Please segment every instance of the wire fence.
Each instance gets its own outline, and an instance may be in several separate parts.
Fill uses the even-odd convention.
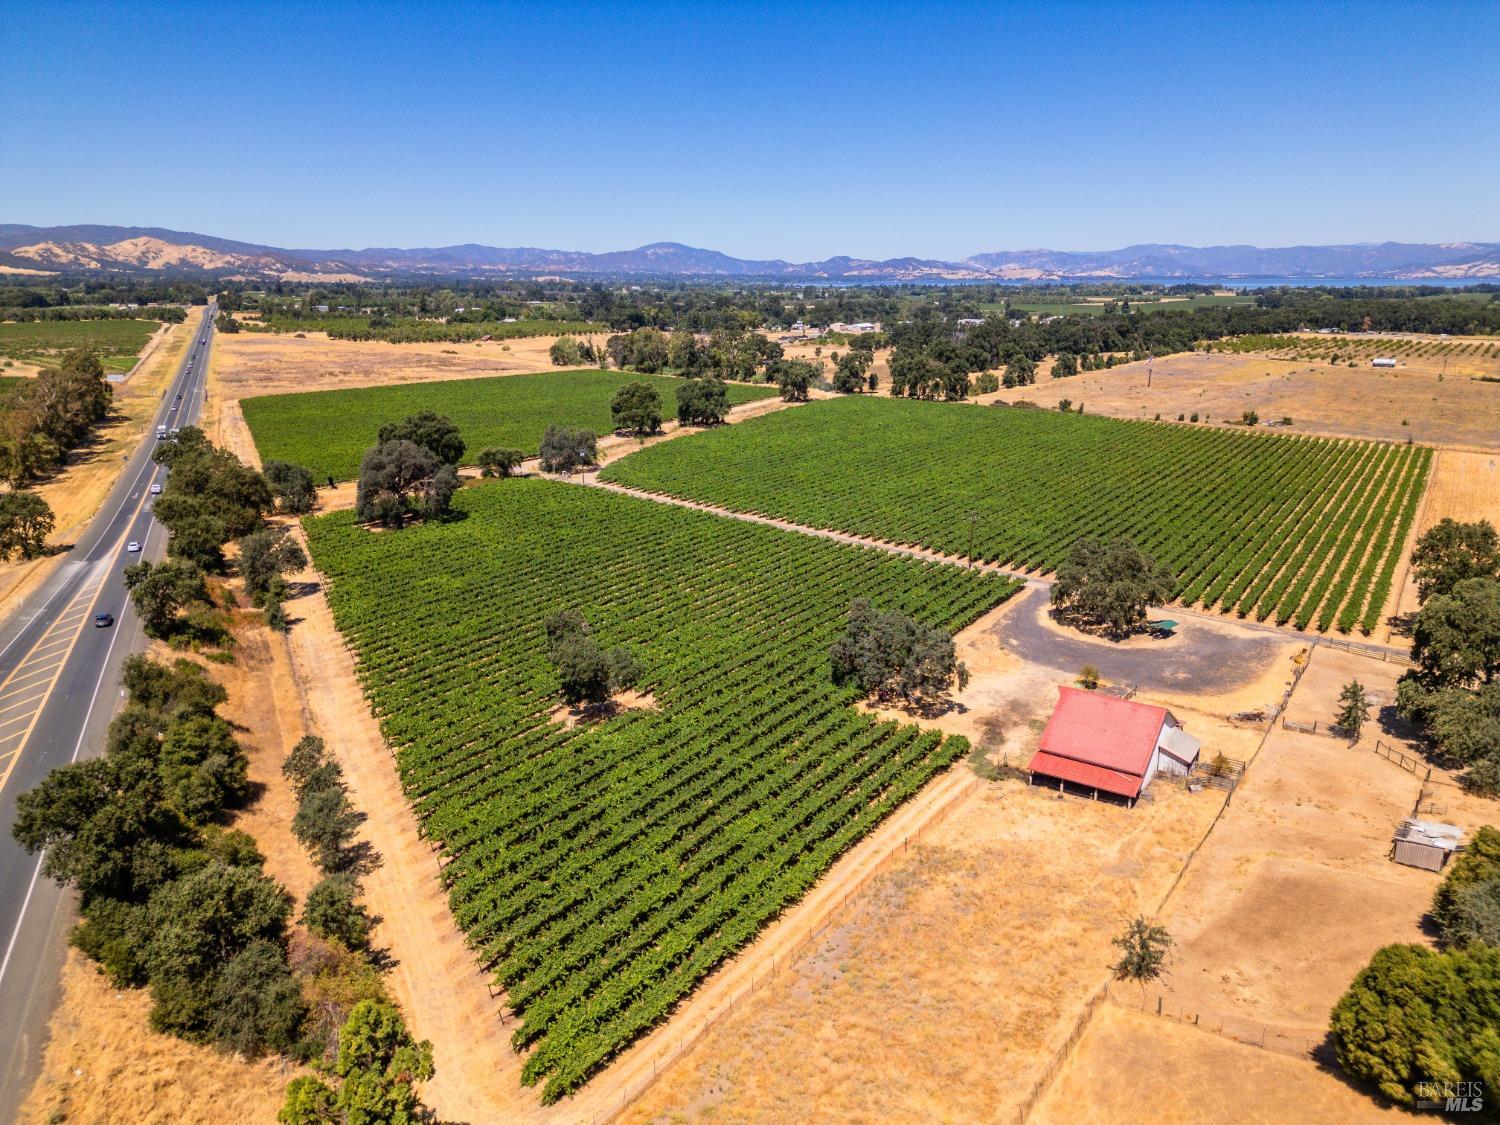
[[[1166,1019],[1245,1044],[1300,1058],[1312,1058],[1326,1039],[1326,1033],[1318,1030],[1273,1025],[1241,1016],[1190,1009],[1180,1002],[1160,992],[1153,997],[1143,990],[1133,999],[1119,990],[1111,992],[1111,999],[1121,1007]]]

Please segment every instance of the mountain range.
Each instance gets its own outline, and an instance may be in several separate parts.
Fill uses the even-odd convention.
[[[92,225],[42,227],[0,223],[0,276],[33,277],[103,273],[126,275],[193,275],[224,280],[365,281],[406,277],[540,277],[737,278],[749,280],[880,282],[923,281],[1172,281],[1258,278],[1408,280],[1500,278],[1500,243],[1383,243],[1263,248],[1245,245],[1198,247],[1152,243],[1096,252],[1033,250],[982,252],[957,261],[907,257],[877,260],[838,256],[815,262],[744,259],[668,241],[606,253],[468,244],[442,247],[341,249],[286,249],[167,229]]]

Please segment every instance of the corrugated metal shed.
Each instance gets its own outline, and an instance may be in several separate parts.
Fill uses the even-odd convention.
[[[1399,863],[1433,871],[1441,871],[1450,855],[1458,849],[1463,832],[1458,826],[1408,817],[1399,827],[1393,839],[1391,858]]]

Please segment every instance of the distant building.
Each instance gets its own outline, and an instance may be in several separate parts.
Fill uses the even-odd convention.
[[[1197,761],[1201,745],[1167,709],[1063,685],[1056,706],[1028,768],[1033,784],[1056,783],[1060,790],[1068,785],[1093,793],[1107,793],[1133,803],[1159,772],[1185,777]]]
[[[325,304],[312,306],[312,311],[321,314],[327,314],[329,311],[329,306]]]
[[[878,332],[882,329],[880,324],[875,322],[858,322],[852,323],[836,322],[830,325],[830,331],[850,335],[858,335]]]
[[[1372,359],[1371,366],[1378,368],[1395,368],[1397,365],[1397,359],[1390,357],[1377,357]]]
[[[962,318],[957,320],[957,325],[961,327],[976,327],[982,325],[984,322],[982,318]]]

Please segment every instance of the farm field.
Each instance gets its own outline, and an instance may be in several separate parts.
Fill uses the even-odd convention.
[[[1254,305],[1254,297],[1236,294],[1217,293],[1188,296],[1128,299],[1133,312],[1180,311],[1223,306]],[[1108,300],[1117,302],[1126,298],[1109,298],[1099,297],[1075,301],[1012,301],[1011,308],[1018,311],[1047,316],[1070,315],[1100,315],[1104,313]],[[980,305],[986,314],[1000,314],[1006,307],[1000,302]]]
[[[473,378],[544,371],[551,368],[549,350],[556,337],[532,337],[507,341],[486,341],[467,344],[413,343],[394,345],[385,342],[333,340],[321,333],[287,335],[247,331],[217,336],[211,358],[210,377],[225,400],[272,394]],[[602,345],[605,338],[596,336],[592,342]]]
[[[814,883],[837,857],[968,748],[964,740],[864,716],[828,678],[827,653],[853,598],[863,596],[955,631],[1016,591],[1016,583],[556,482],[522,479],[460,491],[457,520],[384,535],[370,534],[343,512],[306,522],[313,560],[328,579],[333,617],[357,654],[360,676],[398,759],[404,786],[427,835],[443,848],[453,914],[521,1017],[513,1042],[532,1051],[522,1073],[551,1099],[575,1089],[613,1055],[660,1022],[697,983]],[[656,706],[623,712],[599,725],[564,728],[548,719],[558,691],[545,654],[542,618],[569,606],[583,612],[603,645],[632,644],[646,671],[639,686]]]
[[[512,447],[534,455],[546,426],[553,423],[584,426],[604,435],[612,430],[610,403],[616,390],[627,383],[644,381],[655,385],[661,392],[664,418],[675,417],[677,378],[630,373],[567,369],[521,376],[256,397],[240,403],[262,459],[280,459],[307,466],[317,478],[351,479],[357,475],[361,455],[374,442],[380,425],[429,408],[454,419],[467,443],[465,462],[470,463],[486,447]],[[776,395],[773,386],[730,385],[729,400],[735,405]]]
[[[377,340],[394,343],[429,342],[476,342],[484,339],[505,340],[568,334],[586,335],[592,332],[608,332],[607,326],[591,324],[583,321],[533,320],[446,323],[438,320],[401,317],[390,319],[385,326],[372,328],[368,316],[311,316],[307,317],[278,317],[246,319],[247,330],[279,333],[322,332],[332,339],[359,341]]]
[[[99,352],[103,365],[108,372],[126,372],[134,365],[137,355],[161,325],[155,320],[104,319],[100,320],[7,322],[0,323],[0,356],[20,362],[43,365],[59,358],[66,350],[77,347],[91,347]]]
[[[1130,424],[1094,416],[850,396],[683,438],[632,454],[602,471],[601,480],[899,543],[917,544],[962,558],[971,550],[980,559],[1029,570],[1054,571],[1079,535],[1129,535],[1177,573],[1177,599],[1302,628],[1373,631],[1394,585],[1404,542],[1421,497],[1431,451],[1423,447],[1382,445],[1187,426]]]
[[[1414,362],[1393,370],[1288,360],[1254,353],[1232,354],[1177,353],[1151,362],[1151,386],[1147,388],[1147,362],[1141,361],[1048,383],[1044,393],[1026,396],[1049,406],[1062,395],[1084,402],[1089,412],[1148,421],[1157,415],[1168,420],[1197,413],[1201,420],[1215,424],[1238,421],[1247,408],[1257,411],[1263,423],[1291,417],[1291,432],[1496,449],[1500,447],[1500,382],[1486,382],[1472,376],[1487,372],[1500,379],[1500,360],[1476,360],[1465,373],[1454,359],[1445,378],[1440,365],[1420,367]]]
[[[1375,357],[1392,357],[1401,365],[1444,369],[1445,363],[1453,373],[1487,373],[1490,366],[1500,363],[1500,342],[1491,338],[1458,338],[1410,335],[1374,336],[1340,334],[1310,334],[1250,335],[1212,342],[1212,351],[1236,354],[1251,353],[1302,361],[1367,365]]]

